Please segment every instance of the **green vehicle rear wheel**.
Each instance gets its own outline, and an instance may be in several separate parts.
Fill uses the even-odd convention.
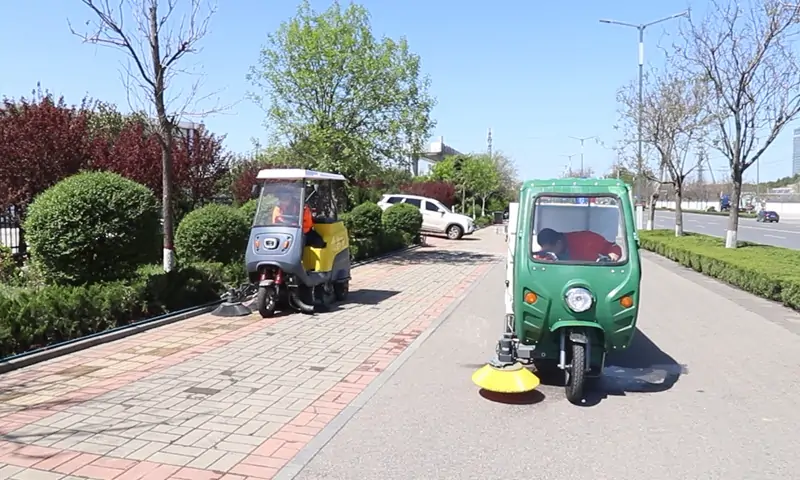
[[[585,345],[580,343],[572,343],[572,359],[565,388],[567,400],[571,403],[578,405],[583,400],[586,377],[586,364]]]

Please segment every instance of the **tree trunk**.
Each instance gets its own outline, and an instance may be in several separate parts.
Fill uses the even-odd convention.
[[[486,197],[482,197],[482,201],[481,208],[482,215],[480,215],[486,217],[485,209],[486,201]]]
[[[650,198],[648,216],[646,230],[654,230],[654,221],[656,205],[656,201],[658,194],[657,189],[651,194]]]
[[[739,207],[742,185],[742,175],[738,168],[734,168],[732,176],[733,189],[730,200],[730,209],[727,228],[725,244],[725,248],[737,248],[738,244],[738,231]]]
[[[683,227],[682,196],[682,186],[678,182],[675,191],[675,199],[676,203],[675,208],[675,236],[678,237],[682,236],[684,234]]]
[[[462,188],[462,197],[461,214],[465,214],[466,210],[466,188],[464,185]]]

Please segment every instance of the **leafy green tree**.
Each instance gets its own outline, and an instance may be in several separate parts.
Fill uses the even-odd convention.
[[[352,4],[343,9],[337,1],[324,12],[315,12],[307,0],[301,3],[295,16],[282,24],[263,47],[256,65],[251,67],[248,79],[258,91],[250,97],[266,109],[268,123],[276,134],[300,156],[308,167],[342,173],[352,180],[360,180],[377,173],[382,165],[395,163],[420,151],[434,124],[429,114],[436,101],[428,94],[429,80],[420,73],[420,57],[410,51],[406,39],[376,38],[372,33],[368,12],[363,6]]]
[[[498,193],[501,186],[501,179],[499,170],[497,165],[493,159],[487,155],[472,156],[465,164],[464,169],[464,175],[467,179],[467,184],[472,192],[481,202],[481,216],[486,216],[486,201],[492,195]]]

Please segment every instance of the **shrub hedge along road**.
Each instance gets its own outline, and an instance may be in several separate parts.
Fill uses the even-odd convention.
[[[226,287],[245,283],[244,254],[256,204],[251,201],[239,208],[213,204],[191,211],[181,221],[176,231],[176,250],[180,263],[176,270],[166,274],[157,262],[160,257],[160,227],[157,200],[148,188],[115,174],[91,172],[69,177],[41,194],[30,207],[25,226],[32,256],[24,269],[16,264],[8,248],[0,248],[0,358],[107,330],[160,314],[201,305],[217,299]],[[383,212],[376,204],[368,202],[341,216],[350,230],[351,254],[355,261],[403,248],[418,240],[423,217],[417,208],[398,204]]]
[[[705,275],[712,277],[760,297],[779,302],[786,306],[800,311],[800,251],[796,250],[744,242],[740,242],[738,249],[725,249],[724,239],[687,232],[683,237],[675,237],[674,232],[667,230],[639,231],[641,247],[656,253]]]

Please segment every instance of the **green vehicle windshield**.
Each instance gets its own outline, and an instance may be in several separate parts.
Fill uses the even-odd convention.
[[[553,263],[579,265],[620,265],[627,262],[629,255],[622,202],[618,196],[611,194],[602,194],[589,197],[584,195],[560,194],[541,194],[536,197],[532,211],[532,231],[531,254],[534,261],[540,263]]]

